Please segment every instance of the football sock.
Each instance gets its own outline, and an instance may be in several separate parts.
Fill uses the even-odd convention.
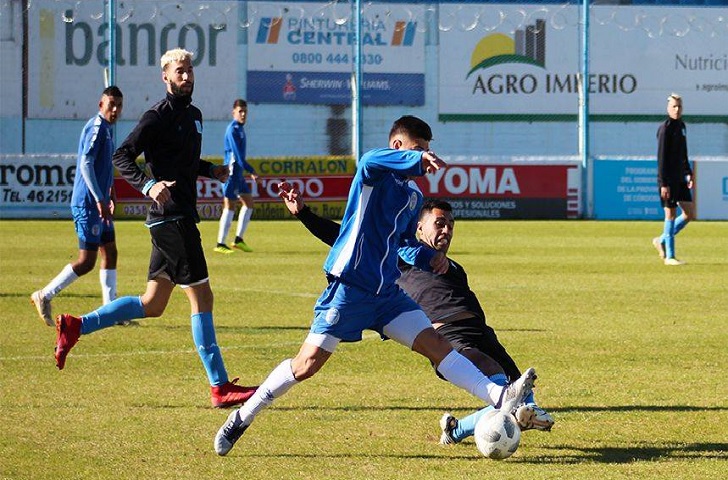
[[[234,210],[230,209],[223,209],[220,219],[218,236],[217,243],[220,244],[224,244],[234,217]]]
[[[228,376],[224,364],[220,350],[216,341],[215,329],[211,312],[202,312],[191,315],[192,336],[198,353],[206,371],[211,386],[218,386],[228,382]]]
[[[665,247],[666,258],[674,258],[674,231],[675,219],[665,219],[664,224],[664,229],[662,237]]]
[[[80,277],[73,271],[71,264],[67,264],[55,278],[51,280],[47,286],[42,289],[42,293],[45,299],[47,300],[51,299]]]
[[[100,269],[99,274],[102,292],[102,303],[105,305],[116,299],[117,283],[117,273],[116,269]]]
[[[258,388],[251,398],[239,409],[238,414],[240,419],[245,425],[249,425],[258,413],[271,404],[275,399],[280,397],[285,394],[288,390],[300,382],[294,377],[291,367],[291,359],[286,359],[275,368]]]
[[[455,441],[459,442],[468,437],[474,434],[476,424],[483,415],[489,411],[494,410],[494,406],[487,406],[459,420],[458,425],[452,432],[452,436]],[[492,382],[498,385],[503,386],[507,385],[507,377],[503,374],[497,374],[489,376],[489,377]]]
[[[89,334],[101,329],[116,325],[117,323],[133,319],[144,318],[144,310],[140,296],[126,296],[117,299],[101,307],[96,310],[81,317],[82,321],[81,334]]]
[[[689,223],[684,215],[681,215],[675,220],[673,234],[675,237],[681,230],[685,228],[685,226]]]
[[[490,380],[466,358],[453,349],[440,363],[437,368],[441,375],[446,378],[449,382],[467,391],[491,405],[495,405],[499,401],[503,388]]]
[[[253,209],[243,205],[240,210],[236,232],[236,236],[240,238],[244,238],[244,234],[250,221],[253,211]]]

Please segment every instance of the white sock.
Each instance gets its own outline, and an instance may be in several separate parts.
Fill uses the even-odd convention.
[[[117,273],[116,269],[100,269],[99,276],[101,285],[103,306],[116,299],[117,289]]]
[[[269,406],[275,399],[280,397],[284,394],[292,387],[300,382],[295,379],[291,367],[291,359],[287,359],[282,362],[271,372],[267,378],[258,388],[251,398],[239,409],[238,414],[240,419],[245,425],[249,425],[260,411]]]
[[[67,264],[57,276],[48,283],[42,290],[43,297],[47,300],[51,299],[80,277],[73,271],[71,264]]]
[[[219,244],[224,244],[234,217],[234,210],[228,209],[223,209],[220,220],[219,227],[218,237],[217,242]]]
[[[236,233],[236,237],[243,238],[244,240],[244,234],[250,221],[253,211],[253,209],[243,205],[241,208],[239,215]]]
[[[491,381],[466,358],[453,349],[438,365],[437,370],[449,381],[453,384],[465,390],[490,404],[495,406],[499,400],[504,387],[499,386]]]

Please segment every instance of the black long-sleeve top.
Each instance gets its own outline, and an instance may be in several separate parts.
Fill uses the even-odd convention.
[[[657,132],[658,148],[657,161],[658,159],[658,180],[659,186],[673,186],[678,185],[684,182],[687,175],[692,175],[692,171],[688,160],[688,156],[686,134],[686,127],[683,121],[669,118],[660,125]]]
[[[481,320],[485,321],[486,317],[476,296],[469,287],[467,275],[463,267],[449,258],[450,265],[447,273],[439,275],[418,268],[408,264],[400,259],[399,268],[402,274],[397,283],[413,300],[417,302],[432,322],[439,323],[460,313],[468,312],[478,316]],[[319,216],[312,212],[309,207],[305,206],[296,216],[311,233],[331,247],[338,236],[340,226],[336,222]]]
[[[171,200],[162,205],[153,202],[147,216],[147,225],[189,216],[199,223],[199,216],[196,208],[197,194],[196,181],[198,176],[210,177],[213,164],[200,159],[202,136],[202,115],[200,110],[192,104],[190,96],[180,97],[167,93],[166,97],[143,114],[139,122],[115,153],[113,157],[113,163],[127,182],[140,192],[153,180],[158,182],[164,180],[175,181],[176,185],[170,188]],[[150,176],[135,161],[143,152]]]

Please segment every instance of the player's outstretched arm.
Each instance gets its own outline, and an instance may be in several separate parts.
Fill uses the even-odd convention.
[[[305,205],[299,190],[293,185],[287,182],[278,183],[279,195],[283,200],[290,213],[296,216],[311,233],[329,246],[333,245],[339,234],[340,229],[340,225],[332,220],[321,217],[313,212],[309,207]]]

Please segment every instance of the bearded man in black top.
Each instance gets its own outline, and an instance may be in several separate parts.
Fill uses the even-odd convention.
[[[519,378],[521,374],[514,361],[500,343],[493,329],[485,324],[486,317],[475,295],[469,287],[467,275],[463,267],[448,257],[450,265],[446,274],[437,274],[419,269],[400,260],[399,267],[402,273],[397,282],[402,289],[418,303],[431,320],[435,329],[446,337],[457,351],[465,356],[495,383],[506,385],[509,379]],[[428,201],[423,205],[418,224],[419,241],[446,255],[452,240],[455,222],[450,204],[443,201]],[[338,236],[340,226],[335,222],[318,216],[305,205],[297,188],[286,182],[278,185],[280,195],[290,212],[298,218],[308,230],[325,243],[331,245]],[[441,433],[440,444],[458,443],[473,434],[478,419],[493,407],[487,407],[459,420],[447,412],[440,420]],[[532,392],[514,413],[522,430],[534,429],[549,431],[554,423],[552,416],[536,404]]]
[[[113,163],[128,183],[152,200],[146,222],[151,234],[152,247],[146,292],[141,296],[122,297],[88,314],[78,317],[66,314],[59,315],[56,320],[57,336],[55,355],[58,369],[64,369],[67,354],[83,335],[133,319],[162,316],[175,285],[180,285],[190,301],[193,341],[204,366],[211,386],[211,401],[214,407],[228,407],[244,403],[255,392],[255,387],[242,387],[229,380],[215,334],[212,315],[213,295],[210,287],[206,262],[197,225],[199,218],[196,206],[197,194],[196,182],[199,175],[225,182],[229,169],[200,159],[203,124],[201,111],[191,103],[195,77],[191,52],[179,48],[167,51],[161,58],[162,79],[166,86],[166,97],[143,114],[139,122],[113,156]],[[147,168],[143,169],[136,162],[137,157],[143,153]]]

